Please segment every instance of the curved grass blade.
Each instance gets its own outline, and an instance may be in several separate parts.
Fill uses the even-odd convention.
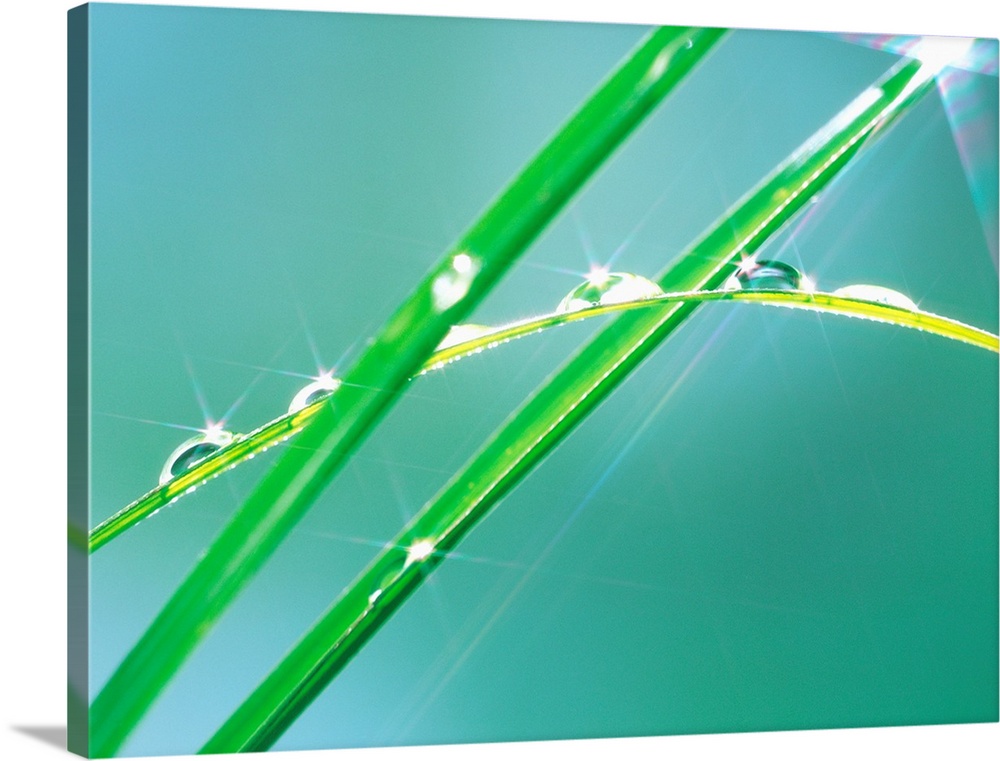
[[[673,304],[684,302],[733,301],[794,308],[853,317],[912,328],[1000,353],[999,337],[984,330],[947,317],[917,309],[913,310],[876,301],[816,291],[756,290],[698,290],[669,293],[660,296],[591,307],[568,313],[553,313],[485,330],[474,338],[438,350],[428,359],[420,375],[488,348],[565,324],[613,313],[645,309],[661,309]]]
[[[155,488],[96,526],[89,534],[87,544],[90,552],[94,552],[135,524],[176,500],[207,480],[300,432],[315,415],[327,400],[323,399],[295,413],[283,415],[245,435],[236,437],[231,443],[219,449],[170,481]]]
[[[466,533],[579,422],[695,310],[697,302],[681,302],[665,310],[635,310],[621,314],[540,387],[483,446],[340,596],[202,749],[206,753],[267,750]],[[692,245],[659,277],[662,290],[715,290],[732,272],[732,264],[739,255],[752,254],[843,168],[862,146],[879,133],[932,87],[934,73],[917,61],[899,63],[815,135]]]
[[[540,151],[418,285],[344,377],[342,385],[320,407],[299,436],[299,446],[287,450],[236,513],[103,688],[91,707],[91,753],[103,757],[115,753],[171,678],[230,603],[288,533],[344,461],[353,452],[449,330],[480,301],[514,261],[623,140],[723,35],[723,30],[660,28],[651,32]]]
[[[998,352],[998,337],[986,331],[943,316],[919,310],[911,310],[878,302],[818,292],[756,290],[752,291],[707,290],[670,293],[662,296],[593,307],[568,313],[553,313],[492,328],[485,328],[477,337],[437,349],[418,371],[420,375],[498,345],[565,324],[621,311],[662,308],[679,302],[732,301],[798,308],[871,320],[912,328]],[[90,533],[89,540],[78,530],[70,536],[76,547],[88,547],[93,552],[138,522],[206,480],[297,434],[327,400],[322,399],[299,411],[281,416],[233,442],[166,484],[153,490],[100,524]]]

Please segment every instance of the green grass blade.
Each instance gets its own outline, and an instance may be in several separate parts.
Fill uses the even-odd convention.
[[[390,319],[299,436],[299,446],[287,450],[216,539],[97,696],[91,708],[91,752],[101,757],[115,754],[145,712],[229,604],[289,532],[342,463],[350,455],[454,324],[475,306],[528,245],[621,142],[722,36],[723,31],[664,27],[651,32],[516,177],[423,280]]]
[[[262,751],[270,747],[439,562],[485,514],[504,495],[697,307],[697,302],[682,302],[664,310],[634,310],[623,314],[572,357],[557,374],[544,383],[472,459],[351,584],[203,748],[202,752]],[[797,151],[677,259],[659,278],[664,291],[716,289],[733,271],[732,262],[741,254],[752,254],[810,198],[836,176],[858,150],[932,87],[933,73],[912,60],[896,66]]]
[[[211,478],[301,431],[317,413],[325,399],[295,413],[282,415],[220,449],[168,482],[155,488],[96,526],[87,536],[86,544],[91,554],[128,529]]]
[[[441,368],[445,365],[518,338],[529,336],[562,325],[613,313],[637,310],[660,310],[682,302],[707,302],[728,301],[787,307],[847,316],[918,329],[942,337],[966,343],[995,352],[1000,351],[999,336],[950,318],[917,309],[910,309],[870,300],[814,291],[759,290],[700,290],[669,293],[660,296],[591,307],[568,313],[553,313],[492,328],[486,328],[476,337],[438,350],[428,360],[420,374]]]
[[[937,314],[827,293],[796,291],[742,291],[709,290],[672,293],[658,297],[598,306],[567,313],[554,313],[483,330],[477,337],[436,350],[421,367],[419,375],[501,344],[569,323],[618,312],[639,309],[663,309],[678,302],[733,301],[805,309],[878,321],[903,327],[909,327],[997,352],[999,337],[983,330]],[[86,538],[81,530],[70,527],[70,541],[76,546],[93,552],[141,520],[206,480],[262,451],[297,434],[318,411],[324,399],[296,412],[280,416],[223,448],[166,484],[150,492],[100,524]]]

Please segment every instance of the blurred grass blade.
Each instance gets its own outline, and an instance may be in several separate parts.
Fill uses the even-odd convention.
[[[622,314],[577,353],[538,389],[420,512],[391,544],[387,545],[208,742],[201,752],[261,751],[270,747],[473,525],[693,311],[699,304],[685,301],[666,310],[636,310]],[[898,64],[833,119],[678,257],[658,280],[664,291],[716,289],[734,270],[732,262],[739,256],[752,254],[846,165],[859,149],[931,88],[934,71],[915,60]]]
[[[665,27],[651,32],[528,164],[426,276],[342,379],[343,383],[300,433],[299,446],[287,450],[226,526],[95,699],[91,711],[91,752],[102,757],[114,754],[173,675],[233,599],[288,533],[345,459],[353,451],[452,326],[467,314],[606,158],[721,37],[724,31]]]

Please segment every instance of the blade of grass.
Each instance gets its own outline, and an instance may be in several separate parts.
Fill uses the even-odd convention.
[[[110,678],[91,706],[91,751],[100,757],[114,754],[176,671],[242,588],[289,532],[344,460],[355,449],[451,327],[476,305],[518,256],[621,142],[722,36],[723,30],[663,28],[652,31],[527,165],[433,269],[395,313],[301,433],[298,447],[287,450],[227,525]]]
[[[566,324],[613,313],[645,309],[660,310],[681,302],[709,302],[728,301],[753,303],[836,314],[912,328],[995,352],[1000,351],[1000,337],[984,330],[941,315],[865,299],[816,291],[755,289],[751,290],[698,290],[667,293],[660,296],[591,307],[568,313],[553,313],[492,328],[484,328],[482,333],[474,338],[439,349],[426,362],[420,374],[434,370],[488,348]]]
[[[565,324],[608,314],[637,309],[663,309],[676,302],[737,301],[804,309],[877,321],[916,329],[997,352],[999,337],[986,331],[943,316],[919,310],[911,310],[878,302],[818,292],[700,290],[667,294],[657,297],[592,307],[569,313],[554,313],[484,330],[478,337],[437,349],[424,363],[416,375],[421,375],[486,349]],[[299,433],[326,401],[319,400],[301,410],[280,416],[212,454],[166,484],[155,489],[98,525],[87,537],[77,527],[69,526],[69,541],[74,546],[94,552],[135,524],[206,480]]]
[[[492,328],[484,328],[480,336],[436,350],[419,369],[418,376],[497,345],[569,323],[618,312],[636,309],[662,309],[671,304],[688,301],[734,301],[795,308],[872,320],[903,327],[909,327],[992,351],[998,352],[998,335],[944,316],[920,310],[911,310],[878,302],[841,296],[831,293],[795,291],[755,291],[700,290],[672,293],[657,297],[592,307],[569,313],[553,313]],[[69,541],[76,547],[94,552],[138,522],[206,480],[299,433],[325,402],[320,400],[296,412],[280,416],[214,453],[166,484],[153,490],[100,524],[86,537],[81,529],[69,526]]]
[[[998,337],[986,331],[943,316],[919,310],[911,310],[878,302],[818,292],[792,291],[697,290],[666,294],[657,297],[592,307],[569,313],[554,313],[483,330],[477,337],[436,350],[424,363],[417,374],[421,375],[486,349],[565,324],[608,314],[639,309],[663,309],[678,302],[734,301],[795,308],[867,319],[919,330],[993,351],[998,352]],[[299,433],[325,402],[320,400],[296,412],[283,415],[219,450],[176,478],[149,493],[100,524],[86,538],[81,530],[71,526],[68,534],[73,545],[94,552],[147,516],[179,497],[198,484]]]
[[[533,394],[421,511],[342,594],[201,750],[206,753],[267,750],[285,731],[428,574],[497,501],[537,463],[698,306],[695,302],[682,302],[667,310],[625,312],[577,353]],[[659,277],[664,290],[716,289],[732,272],[731,262],[741,254],[752,254],[845,166],[858,150],[931,88],[934,73],[916,60],[895,66],[806,143],[691,246]]]

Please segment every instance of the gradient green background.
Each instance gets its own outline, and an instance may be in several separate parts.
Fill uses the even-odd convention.
[[[750,305],[716,304],[700,311],[467,539],[279,742],[278,749],[997,720],[997,358],[993,354],[902,328]],[[317,368],[344,367],[458,233],[645,31],[640,27],[91,5],[93,526],[153,486],[168,453],[208,415],[244,432],[276,416]],[[651,276],[763,175],[894,62],[895,56],[814,34],[735,31],[653,116],[477,311],[475,322],[495,323],[551,310],[594,261]],[[131,755],[193,752],[202,744],[345,585],[507,415],[601,322],[592,320],[506,345],[418,379],[185,667],[122,751]],[[801,265],[825,290],[860,281],[898,288],[924,308],[997,331],[997,269],[975,211],[940,98],[933,93],[763,254]],[[100,550],[91,562],[91,698],[272,461],[270,452],[212,482]],[[980,78],[986,152],[996,173],[997,79]]]

